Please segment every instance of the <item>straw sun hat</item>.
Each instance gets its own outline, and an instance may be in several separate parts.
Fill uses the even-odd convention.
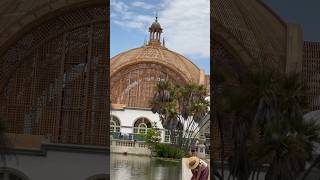
[[[200,160],[198,157],[193,156],[193,157],[188,158],[186,162],[187,167],[192,170],[193,169],[197,168],[198,164],[199,166]]]

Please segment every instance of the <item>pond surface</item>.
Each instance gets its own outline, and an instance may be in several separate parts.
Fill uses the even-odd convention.
[[[181,161],[176,162],[157,159],[144,156],[125,155],[119,154],[113,154],[112,152],[111,156],[110,167],[111,179],[114,180],[181,180]]]

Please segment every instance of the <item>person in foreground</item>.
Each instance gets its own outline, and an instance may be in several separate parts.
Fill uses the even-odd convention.
[[[208,180],[209,172],[209,168],[206,162],[205,162],[199,158],[195,156],[191,156],[186,162],[187,162],[187,166],[191,171],[193,175],[191,178],[191,180]]]

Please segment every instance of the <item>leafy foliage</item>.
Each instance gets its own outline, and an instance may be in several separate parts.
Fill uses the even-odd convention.
[[[156,144],[160,142],[161,138],[161,134],[158,128],[154,127],[149,129],[148,128],[147,134],[146,132],[144,139],[145,137],[145,142],[150,149],[152,150]]]
[[[155,151],[157,156],[159,157],[170,158],[181,159],[181,158],[186,156],[187,154],[187,152],[186,151],[179,148],[171,145],[169,144],[165,144],[157,143],[155,146]]]
[[[205,99],[207,95],[207,91],[205,86],[201,85],[194,84],[180,85],[175,85],[168,81],[160,81],[155,88],[155,94],[152,100],[151,99],[152,111],[154,113],[158,113],[162,124],[164,128],[169,129],[171,133],[171,139],[177,139],[177,141],[171,141],[177,145],[181,148],[187,149],[191,143],[190,139],[197,134],[199,130],[197,124],[205,115],[208,111],[209,102]]]
[[[270,164],[265,179],[279,180],[296,179],[305,169],[306,162],[311,160],[314,149],[314,144],[319,143],[320,135],[320,127],[313,121],[306,121],[303,117],[303,111],[307,108],[304,99],[304,86],[298,74],[285,74],[264,68],[265,69],[255,69],[249,72],[238,79],[238,83],[230,83],[226,81],[225,75],[216,75],[222,76],[216,85],[215,89],[217,94],[215,100],[216,101],[215,120],[220,122],[231,120],[231,133],[233,141],[233,151],[229,159],[229,163],[231,175],[239,179],[245,180],[249,178],[250,174],[259,173],[259,167],[266,163]],[[221,131],[230,131],[230,129],[225,129],[221,126]]]

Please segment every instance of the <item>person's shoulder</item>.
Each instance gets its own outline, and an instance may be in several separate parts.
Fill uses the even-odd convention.
[[[200,158],[201,166],[206,167],[208,166],[206,162],[201,159]]]
[[[192,174],[195,175],[197,174],[197,171],[195,170],[191,170]]]

